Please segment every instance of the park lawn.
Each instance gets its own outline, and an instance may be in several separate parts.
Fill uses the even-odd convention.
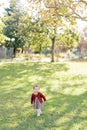
[[[0,130],[87,130],[87,63],[76,62],[56,63],[37,63],[22,62],[18,63],[0,63]],[[35,111],[32,107],[30,103],[30,99],[32,91],[32,86],[35,84],[39,84],[41,87],[41,91],[45,94],[47,98],[47,102],[45,102],[45,105],[43,110],[43,114],[39,117],[36,116],[36,112]]]

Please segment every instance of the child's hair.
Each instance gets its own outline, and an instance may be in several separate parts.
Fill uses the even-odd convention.
[[[39,86],[38,85],[34,85],[33,88],[34,90],[37,86],[39,89]]]

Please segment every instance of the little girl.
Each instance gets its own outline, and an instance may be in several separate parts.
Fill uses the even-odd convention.
[[[46,101],[46,97],[40,92],[39,91],[39,87],[40,86],[36,85],[33,87],[34,91],[31,96],[31,104],[33,104],[35,109],[36,109],[37,113],[37,116],[41,116],[39,115],[43,112],[41,112],[41,108],[43,107],[43,102]]]

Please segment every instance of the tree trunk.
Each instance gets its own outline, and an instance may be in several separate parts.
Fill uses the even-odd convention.
[[[40,54],[42,54],[42,44],[40,44]]]
[[[17,48],[14,47],[13,56],[14,59],[16,56],[16,52]]]
[[[21,53],[23,54],[24,48],[22,46],[21,50],[22,49]]]
[[[52,57],[51,62],[54,62],[54,54],[55,42],[55,37],[51,39],[52,41],[52,51],[51,54],[52,52]]]

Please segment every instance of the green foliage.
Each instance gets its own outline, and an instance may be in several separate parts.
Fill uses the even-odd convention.
[[[58,40],[60,45],[62,43],[63,44],[69,48],[73,47],[77,47],[79,42],[80,42],[80,34],[75,31],[76,30],[67,29],[66,30],[65,29],[63,33],[62,31],[62,35],[61,33],[57,38],[57,42]]]
[[[7,38],[4,34],[3,30],[4,26],[4,25],[1,21],[0,26],[0,45],[2,45],[5,41]]]
[[[69,26],[73,25],[74,27],[76,24],[76,19],[74,10],[75,11],[77,7],[77,4],[76,6],[75,2],[67,0],[68,1],[59,1],[57,4],[57,1],[52,0],[48,1],[50,0],[46,1],[48,2],[44,1],[42,2],[46,7],[47,8],[41,7],[38,15],[40,14],[40,18],[43,22],[45,26],[46,26],[48,30],[48,34],[47,34],[51,41],[51,43],[50,41],[52,48],[51,46],[52,50],[52,61],[54,61],[54,50],[56,42],[56,38],[58,42],[57,43],[66,45],[68,47],[75,46],[77,42],[78,44],[79,38],[81,36],[74,36],[76,35],[72,32],[68,32],[68,35],[65,31],[64,34],[65,35],[62,35],[58,34],[58,28],[61,27],[65,30],[65,27],[67,30],[67,22]],[[40,1],[36,0],[38,1],[37,5],[39,5]]]
[[[76,15],[76,10],[78,10],[78,7],[82,9],[84,8],[79,6],[82,4],[78,1],[76,2],[72,0],[70,1],[71,0],[64,1],[66,0],[58,1],[50,0],[44,1],[40,0],[32,1],[28,0],[27,3],[29,8],[25,8],[24,5],[23,7],[20,0],[10,0],[10,6],[7,10],[6,8],[6,13],[7,13],[4,19],[5,26],[4,33],[6,36],[10,38],[10,40],[6,42],[6,46],[9,47],[19,48],[20,47],[27,46],[32,48],[35,50],[39,50],[42,48],[43,48],[54,45],[51,52],[54,52],[54,50],[56,42],[56,40],[58,44],[63,44],[67,46],[67,47],[76,46],[80,39],[80,36],[73,31],[71,31],[72,29],[71,25],[75,26],[76,24],[76,19],[78,15]],[[65,30],[66,27],[66,31],[62,34],[58,34],[58,28],[61,27]],[[71,28],[71,30],[68,30],[67,32],[67,23]],[[14,39],[12,38],[16,39],[13,42],[11,39]]]
[[[8,47],[10,46],[15,48],[22,47],[23,47],[23,46],[25,43],[24,32],[23,34],[24,26],[25,24],[23,18],[24,20],[25,16],[24,18],[25,12],[22,11],[21,4],[19,7],[18,2],[20,2],[16,0],[14,1],[10,1],[10,7],[6,9],[6,14],[4,22],[5,23],[4,34],[8,37],[10,38],[10,42],[8,41],[6,42],[6,46]],[[11,38],[12,40],[14,37],[14,42],[11,42]]]
[[[30,31],[28,37],[30,40],[30,42],[28,43],[31,47],[31,48],[35,50],[39,50],[40,52],[41,47],[44,48],[48,46],[49,46],[50,42],[49,37],[48,39],[47,34],[48,30],[46,25],[45,27],[45,24],[40,20],[42,19],[39,19],[33,22],[31,19],[30,26]]]

